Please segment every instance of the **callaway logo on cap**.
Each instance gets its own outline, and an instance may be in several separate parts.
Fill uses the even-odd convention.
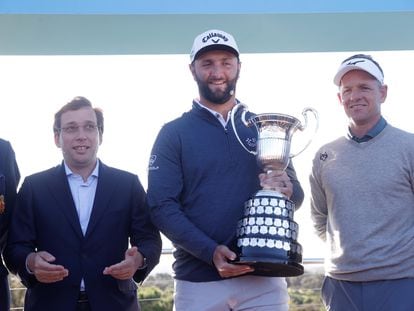
[[[233,36],[221,30],[209,30],[197,36],[194,41],[191,52],[190,57],[192,63],[201,53],[213,50],[225,50],[234,53],[238,58],[239,54],[238,47],[235,40]]]
[[[344,61],[343,61],[336,74],[334,78],[334,83],[338,86],[340,86],[340,83],[343,76],[350,71],[355,70],[362,70],[370,74],[382,84],[384,84],[384,75],[382,69],[377,62],[373,60],[371,56],[363,54],[358,54],[348,58]]]

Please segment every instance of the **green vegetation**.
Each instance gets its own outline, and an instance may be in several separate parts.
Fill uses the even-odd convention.
[[[290,311],[323,311],[324,309],[320,299],[320,290],[324,276],[318,271],[307,272],[303,275],[298,277],[287,278],[289,293],[291,298],[290,305]],[[173,303],[173,279],[171,275],[166,273],[150,275],[139,288],[139,300],[143,311],[171,311]],[[24,288],[20,282],[15,276],[11,276],[10,279],[12,300],[12,307],[17,308],[23,306],[24,296]]]
[[[321,271],[310,271],[299,277],[295,277],[287,278],[288,287],[290,298],[290,311],[321,311],[325,310],[322,303],[320,296],[320,291],[322,284],[324,276]]]
[[[139,299],[142,311],[168,311],[172,310],[173,306],[173,279],[171,275],[166,273],[158,274],[154,276],[150,276],[145,280],[143,284],[139,289]]]

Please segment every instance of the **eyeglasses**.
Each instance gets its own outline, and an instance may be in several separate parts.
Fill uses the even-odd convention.
[[[72,125],[65,127],[60,128],[59,131],[60,131],[66,134],[75,134],[79,133],[81,127],[83,131],[88,134],[92,134],[96,132],[99,127],[98,125],[94,124],[86,124],[81,126],[79,125]]]

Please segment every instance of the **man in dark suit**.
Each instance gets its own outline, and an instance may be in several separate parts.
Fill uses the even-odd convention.
[[[2,253],[6,244],[7,235],[11,212],[15,201],[16,193],[16,189],[20,179],[19,169],[16,162],[15,155],[10,143],[0,138],[0,250]],[[0,310],[9,310],[10,306],[10,295],[7,277],[8,273],[0,257]]]
[[[62,149],[64,161],[61,165],[25,178],[17,197],[17,202],[10,228],[10,232],[5,254],[6,263],[11,271],[19,275],[27,288],[25,300],[25,311],[61,310],[60,311],[90,310],[94,311],[139,310],[135,282],[141,282],[158,262],[161,251],[161,241],[159,233],[150,221],[145,198],[145,192],[136,175],[104,165],[97,157],[97,151],[102,140],[103,128],[103,115],[101,110],[92,107],[91,103],[85,97],[76,97],[56,113],[54,125],[55,144]],[[129,249],[128,242],[132,245]]]

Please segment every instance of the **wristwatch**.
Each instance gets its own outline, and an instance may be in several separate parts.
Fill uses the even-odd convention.
[[[147,261],[146,257],[143,256],[143,264],[137,269],[140,270],[147,268]]]

